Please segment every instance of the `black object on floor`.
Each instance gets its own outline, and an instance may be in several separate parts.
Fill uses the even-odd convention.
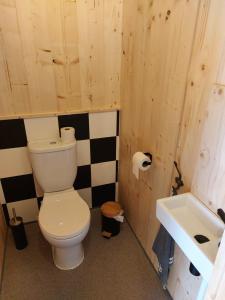
[[[27,245],[27,239],[25,231],[22,217],[20,217],[16,216],[16,213],[14,207],[13,210],[13,217],[10,221],[10,228],[11,228],[15,244],[16,249],[20,250],[24,249]]]
[[[114,236],[118,234],[119,234],[120,230],[120,222],[116,221],[115,219],[106,217],[102,215],[102,233],[103,237],[108,238],[112,237],[110,236]]]
[[[119,203],[114,201],[107,201],[109,202],[105,202],[101,207],[102,219],[102,236],[106,238],[109,238],[118,234],[119,234],[120,230],[120,223],[119,221],[115,219],[115,217],[120,216],[122,213],[123,212]]]
[[[202,244],[208,242],[209,240],[206,236],[202,235],[195,235],[194,237],[198,242],[198,243]],[[192,263],[190,263],[189,269],[190,273],[194,276],[198,276],[202,275],[200,273]]]

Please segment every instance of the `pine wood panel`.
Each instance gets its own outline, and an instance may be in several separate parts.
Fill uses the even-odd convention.
[[[193,50],[187,84],[184,110],[176,160],[179,162],[185,185],[181,192],[190,191],[208,206],[214,212],[220,207],[225,208],[224,177],[225,168],[224,164],[225,158],[224,133],[225,135],[224,120],[224,86],[220,86],[224,83],[224,61],[225,57],[224,52],[225,46],[224,29],[225,9],[224,2],[218,1],[201,1],[200,6]],[[176,300],[176,287],[175,282],[179,283],[182,287],[188,299],[195,299],[198,292],[197,285],[201,280],[201,278],[191,278],[189,273],[188,268],[184,269],[185,264],[191,263],[184,257],[180,260],[182,253],[178,251],[176,253],[177,257],[171,271],[171,275],[169,279],[169,290]],[[215,84],[217,82],[221,85]]]
[[[80,110],[107,109],[119,106],[120,95],[120,70],[121,46],[122,0],[77,0],[60,0],[48,1],[42,0],[38,1],[34,0],[0,0],[0,62],[1,66],[0,75],[0,116],[7,116],[33,114],[65,112]]]
[[[224,1],[207,1],[201,1],[201,6],[199,12],[198,21],[190,68],[188,76],[184,110],[182,121],[177,154],[177,159],[180,165],[185,184],[185,190],[190,190],[196,168],[197,161],[201,158],[200,147],[201,138],[203,131],[204,123],[207,118],[207,107],[211,97],[211,91],[218,78],[220,78],[219,83],[222,81],[223,67],[222,69],[223,62],[222,60],[224,56],[223,52],[224,46],[224,20],[225,16]]]
[[[224,118],[223,100],[224,88],[212,85],[216,82],[224,86],[224,48],[224,3],[220,1],[212,1],[204,0],[174,3],[168,2],[163,4],[164,9],[155,13],[156,6],[161,6],[160,0],[156,3],[141,1],[129,3],[129,7],[124,4],[124,25],[121,103],[122,112],[121,117],[121,126],[120,199],[124,203],[129,220],[134,230],[154,264],[155,259],[151,251],[151,245],[159,224],[155,219],[155,200],[160,197],[168,195],[171,184],[171,179],[175,174],[174,169],[172,174],[172,163],[175,158],[179,162],[185,183],[184,191],[192,189],[193,193],[199,197],[215,211],[215,204],[224,207],[224,186],[223,181],[224,173],[223,162],[224,132],[222,122]],[[169,290],[175,299],[196,299],[201,278],[192,278],[189,274],[188,268],[189,262],[177,247],[175,261],[169,281]],[[192,45],[189,49],[180,42],[177,53],[174,33],[167,23],[174,14],[173,8],[181,7],[186,4],[186,11],[192,14],[186,20],[181,8],[176,16],[176,22],[182,17],[189,30],[186,37]],[[131,156],[137,150],[153,152],[154,164],[146,174],[142,173],[139,183],[133,178],[131,170]],[[205,143],[210,150],[210,162],[205,169],[203,161],[208,161],[208,157],[204,150]],[[181,53],[183,66],[179,68],[179,50],[187,50]],[[176,23],[176,27],[182,32],[182,26]],[[178,138],[179,120],[182,125]],[[165,23],[159,23],[160,16]],[[173,53],[178,59],[173,60]],[[154,28],[157,24],[159,31]],[[190,27],[194,22],[196,26]],[[147,33],[149,29],[150,39]]]
[[[120,182],[120,198],[123,203],[129,221],[134,230],[152,261],[156,260],[152,252],[151,247],[159,225],[155,215],[156,199],[167,196],[170,191],[171,178],[182,111],[187,77],[198,10],[198,1],[162,1],[149,1],[144,0],[140,1],[124,1],[123,48],[121,94],[121,121]],[[135,179],[131,171],[131,163],[132,155],[137,151],[150,151],[153,155],[153,164],[149,171],[142,173],[139,182]]]
[[[200,199],[212,210],[216,212],[218,208],[223,208],[225,211],[225,94],[225,87],[216,84],[212,89],[207,107],[201,139],[200,144],[200,148],[198,152],[198,159],[197,159],[191,190]]]

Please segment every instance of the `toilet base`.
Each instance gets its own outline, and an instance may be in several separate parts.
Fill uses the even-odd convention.
[[[53,259],[55,266],[61,270],[69,270],[74,269],[80,265],[83,262],[84,258],[84,252],[83,248],[82,243],[80,243],[72,247],[63,247],[65,248],[52,246],[52,251]]]

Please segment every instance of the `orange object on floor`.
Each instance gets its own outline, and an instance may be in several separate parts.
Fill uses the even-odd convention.
[[[113,201],[109,201],[105,203],[101,206],[101,212],[105,217],[112,218],[120,214],[121,210],[122,210],[121,205],[117,202]]]

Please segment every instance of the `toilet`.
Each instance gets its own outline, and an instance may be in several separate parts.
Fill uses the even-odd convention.
[[[33,171],[38,182],[44,192],[44,196],[40,210],[38,220],[42,234],[52,247],[52,254],[54,263],[59,269],[66,270],[73,269],[79,266],[82,262],[84,258],[84,252],[82,243],[88,232],[90,224],[90,211],[88,206],[78,193],[73,187],[77,172],[76,155],[76,142],[75,137],[72,141],[64,142],[60,138],[54,139],[40,140],[29,142],[28,145]]]

